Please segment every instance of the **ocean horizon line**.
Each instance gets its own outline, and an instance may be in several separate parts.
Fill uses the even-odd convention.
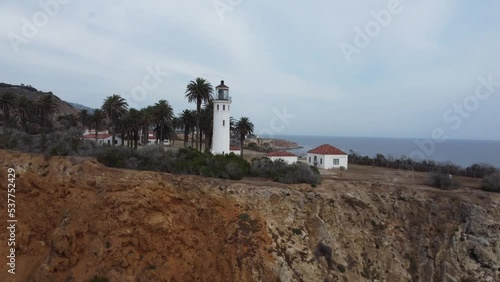
[[[272,135],[262,135],[258,137],[273,139],[282,139],[286,136],[293,137],[311,137],[334,138],[352,138],[375,139],[397,139],[418,140],[424,140],[428,139],[435,140],[440,140],[438,139],[434,139],[427,137],[394,137],[360,136],[348,136],[324,135],[302,134],[276,134]],[[488,139],[467,139],[447,138],[443,141],[445,142],[449,140],[452,141],[481,141],[500,142],[500,140]],[[287,141],[292,141],[291,139]]]

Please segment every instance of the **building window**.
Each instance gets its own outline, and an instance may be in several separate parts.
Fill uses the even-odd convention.
[[[309,157],[309,163],[311,163],[311,157]]]
[[[223,126],[225,126],[225,120],[223,120]]]
[[[230,111],[230,105],[228,105],[228,111]]]
[[[219,111],[219,105],[217,105],[217,111]]]
[[[322,164],[322,158],[320,158],[320,164]]]
[[[225,111],[225,105],[223,105],[223,111]]]
[[[339,159],[333,159],[333,164],[335,165],[339,165]]]

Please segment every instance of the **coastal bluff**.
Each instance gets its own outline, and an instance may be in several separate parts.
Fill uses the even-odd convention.
[[[416,184],[393,184],[381,180],[325,178],[315,189],[308,185],[289,185],[251,178],[235,181],[154,172],[107,168],[93,158],[75,157],[53,157],[0,150],[0,176],[6,183],[8,167],[16,169],[16,275],[7,273],[6,246],[2,247],[0,281],[89,281],[95,276],[115,281],[500,281],[500,195],[472,189],[443,191]],[[0,241],[7,242],[7,232],[1,232]],[[4,208],[7,202],[4,192],[1,204]],[[4,211],[2,218],[5,225],[6,215]]]

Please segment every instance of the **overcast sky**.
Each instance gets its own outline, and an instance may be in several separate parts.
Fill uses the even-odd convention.
[[[257,133],[347,136],[400,137],[432,137],[432,132],[439,128],[450,138],[500,140],[500,2],[495,0],[473,1],[458,0],[338,1],[187,0],[181,1],[71,0],[13,1],[0,0],[0,66],[0,82],[30,84],[42,91],[52,91],[62,99],[94,107],[100,107],[105,96],[117,93],[126,98],[132,106],[140,108],[167,98],[177,114],[186,108],[196,108],[184,99],[185,86],[196,77],[206,78],[216,87],[222,78],[230,88],[233,104],[231,108],[233,117],[248,116],[255,123]],[[148,88],[145,95],[138,95],[141,88]],[[43,7],[43,2],[60,3]]]

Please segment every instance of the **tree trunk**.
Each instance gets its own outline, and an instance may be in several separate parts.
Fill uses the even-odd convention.
[[[134,136],[134,149],[137,149],[138,147],[138,130],[134,130],[133,134]]]
[[[241,136],[240,139],[240,155],[242,159],[243,157],[243,146],[245,137],[243,136]]]
[[[191,147],[194,148],[195,134],[195,130],[193,127],[193,130],[191,134]]]
[[[112,117],[111,121],[111,125],[112,137],[112,145],[114,148],[115,144],[115,131],[114,120]]]

